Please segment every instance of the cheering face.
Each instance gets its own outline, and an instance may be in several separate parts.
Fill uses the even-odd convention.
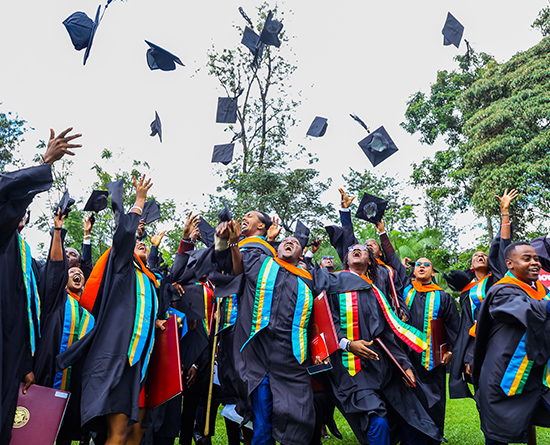
[[[85,281],[83,273],[79,267],[71,267],[68,272],[68,276],[67,289],[72,292],[79,294],[82,290],[85,284]]]
[[[370,266],[369,250],[367,246],[361,244],[357,244],[349,247],[348,252],[348,265],[350,268],[355,267],[359,267],[361,268]]]
[[[334,270],[334,257],[332,256],[325,256],[321,259],[320,264],[320,268],[326,268],[329,272],[333,272]]]
[[[277,253],[277,257],[287,262],[295,265],[299,262],[302,255],[302,248],[299,241],[295,238],[289,237],[283,240],[279,246]]]
[[[487,271],[489,267],[488,262],[488,255],[481,251],[475,253],[472,257],[471,264],[471,270],[474,271]]]
[[[147,263],[148,255],[148,250],[146,244],[142,241],[136,241],[134,252],[139,259],[145,264]]]
[[[265,225],[261,221],[259,217],[260,215],[259,213],[254,211],[250,211],[242,218],[241,229],[242,234],[246,237],[247,236],[253,236],[258,234],[262,234],[265,230]]]
[[[426,258],[419,258],[415,264],[414,275],[417,281],[423,284],[427,284],[431,283],[435,273],[433,268],[433,264]]]
[[[518,245],[506,260],[506,263],[509,270],[515,277],[527,283],[535,281],[538,279],[539,273],[541,268],[541,264],[538,256],[534,248],[529,245]]]
[[[374,254],[375,258],[379,258],[382,256],[382,252],[379,244],[376,240],[372,239],[369,239],[365,244]]]
[[[76,249],[72,248],[66,248],[65,251],[67,257],[68,263],[68,267],[71,268],[76,267],[80,267],[81,256],[80,255]]]

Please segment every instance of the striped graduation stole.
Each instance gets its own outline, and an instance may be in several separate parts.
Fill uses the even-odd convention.
[[[255,335],[269,324],[272,304],[274,286],[280,267],[278,263],[272,258],[266,258],[261,267],[257,282],[252,320],[252,324],[250,336],[240,349],[242,351]],[[307,357],[307,327],[313,305],[313,296],[311,290],[300,277],[296,277],[298,281],[298,292],[296,306],[293,318],[292,326],[292,344],[293,354],[300,364],[304,362]]]
[[[205,317],[202,321],[203,327],[208,338],[210,335],[210,328],[211,320],[213,309],[213,303],[214,293],[212,289],[204,283],[200,282],[194,283],[203,287],[203,293],[205,312]]]
[[[136,308],[133,332],[128,351],[129,364],[132,366],[139,362],[144,352],[146,352],[141,372],[141,381],[145,375],[154,342],[154,331],[158,302],[156,293],[156,289],[158,285],[157,281],[152,281],[146,273],[142,271],[140,263],[134,262],[136,279]]]
[[[181,332],[180,339],[184,337],[188,331],[188,327],[186,314],[176,309],[171,306],[169,306],[166,313],[166,317],[167,319],[172,316],[175,316],[178,324],[178,326],[181,330]]]
[[[476,321],[474,315],[476,309],[480,309],[482,302],[485,298],[486,294],[486,290],[488,282],[488,278],[493,274],[490,273],[478,281],[474,281],[470,284],[475,283],[469,290],[469,296],[471,304],[472,320],[475,324]]]
[[[357,291],[351,291],[339,294],[340,323],[345,333],[347,339],[351,341],[355,341],[360,339],[358,314]],[[351,352],[346,351],[342,351],[342,364],[348,371],[351,376],[356,375],[361,369],[361,365],[360,358]]]
[[[40,300],[37,288],[36,279],[32,267],[32,259],[30,247],[26,241],[18,234],[19,249],[21,256],[21,264],[23,276],[23,280],[26,292],[27,300],[27,309],[29,324],[31,353],[34,356],[36,345],[36,331],[40,338]],[[35,317],[33,314],[33,304],[36,315]]]
[[[389,273],[389,277],[393,282],[394,277],[394,273],[395,273],[393,268],[385,263],[379,258],[376,259],[376,260],[379,265],[387,268]]]
[[[431,320],[437,319],[441,303],[441,297],[440,290],[432,290],[426,293],[426,298],[423,321],[423,332],[425,335],[426,343],[426,347],[422,354],[422,358],[421,360],[423,365],[428,371],[433,369],[433,351],[431,345]],[[410,310],[417,292],[412,284],[405,288],[404,293],[406,295],[405,302]]]
[[[67,297],[65,303],[63,330],[59,354],[63,352],[77,340],[83,337],[93,328],[95,321],[93,316],[85,309],[79,307],[78,300],[78,296],[67,290]],[[63,371],[56,373],[53,386],[54,389],[68,390],[70,386],[71,366]],[[79,313],[81,308],[82,314]]]
[[[220,326],[218,331],[216,335],[235,324],[237,316],[238,306],[237,298],[237,294],[233,294],[229,296],[224,298],[223,297],[220,307]]]

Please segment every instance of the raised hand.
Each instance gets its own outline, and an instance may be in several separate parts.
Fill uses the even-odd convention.
[[[502,197],[495,195],[495,196],[499,201],[501,212],[502,213],[506,213],[512,200],[519,196],[519,192],[515,189],[511,189],[509,192],[507,188]]]
[[[136,230],[137,235],[140,239],[143,238],[143,237],[145,233],[145,220],[141,219],[138,226],[137,231]]]
[[[350,207],[351,204],[356,197],[357,196],[354,196],[350,198],[342,188],[337,189],[339,190],[341,197],[341,207],[345,209]]]
[[[134,186],[136,190],[136,201],[141,200],[145,201],[147,197],[147,193],[148,191],[152,186],[151,178],[150,178],[146,180],[146,178],[145,173],[138,182],[134,176],[133,179]]]
[[[279,219],[276,217],[272,217],[272,223],[270,227],[268,228],[267,233],[267,240],[270,241],[275,241],[275,240],[280,233],[282,229],[282,226],[279,226]]]
[[[165,235],[166,234],[166,230],[161,232],[160,232],[155,235],[152,238],[149,234],[149,239],[151,243],[152,246],[158,246]]]
[[[378,232],[379,234],[385,232],[385,225],[383,221],[380,221],[376,223],[375,224],[377,230],[377,234]]]
[[[228,243],[231,244],[235,244],[239,242],[241,235],[241,223],[240,218],[235,222],[234,218],[232,219],[227,226],[229,234]]]
[[[199,228],[198,226],[194,228],[190,235],[190,239],[197,241],[200,237],[201,239],[201,233]]]
[[[94,222],[94,217],[93,213],[91,213],[84,217],[84,228],[83,226],[85,236],[90,235],[93,227]]]
[[[311,244],[311,251],[314,255],[317,252],[320,247],[323,240],[323,238],[317,238],[313,240]]]
[[[193,216],[191,211],[190,211],[187,217],[184,227],[184,229],[182,237],[183,239],[187,239],[191,238],[191,235],[200,220],[198,214]]]
[[[62,132],[56,137],[53,129],[50,129],[50,138],[48,142],[47,148],[43,158],[44,163],[52,164],[63,157],[66,154],[73,156],[76,154],[68,149],[81,148],[82,144],[70,144],[69,142],[83,135],[79,134],[66,136],[74,128],[70,127]]]
[[[58,229],[62,228],[64,223],[65,215],[61,215],[61,209],[58,209],[57,215],[54,216],[54,227]]]

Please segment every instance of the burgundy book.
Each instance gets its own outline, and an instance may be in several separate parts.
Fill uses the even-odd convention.
[[[54,444],[61,425],[70,396],[69,392],[45,387],[34,384],[29,387],[26,394],[22,394],[24,384],[20,384],[19,393],[17,405],[12,432],[11,445],[20,445],[37,444],[52,445]]]
[[[441,365],[444,354],[448,351],[448,345],[446,341],[446,334],[445,330],[444,319],[438,318],[431,320],[431,346],[433,353],[433,363],[434,367]]]
[[[182,381],[178,329],[177,320],[175,316],[171,316],[167,321],[165,325],[165,330],[155,329],[155,341],[149,367],[148,384],[148,405],[149,409],[153,409],[161,405],[179,394],[183,391],[183,386]]]
[[[310,321],[310,337],[313,341],[318,335],[323,334],[325,344],[329,354],[333,353],[339,349],[339,343],[334,324],[331,311],[329,306],[327,294],[326,294],[325,290],[314,299],[313,304],[312,317]],[[312,346],[310,341],[310,343],[310,351],[317,350],[319,349]],[[312,357],[315,361],[315,356]]]
[[[412,387],[416,387],[416,384],[405,371],[405,370],[390,351],[380,338],[376,337],[375,340],[401,373],[402,375],[408,382]]]

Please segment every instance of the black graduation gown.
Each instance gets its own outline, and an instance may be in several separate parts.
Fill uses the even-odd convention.
[[[361,444],[367,443],[367,434],[370,413],[385,417],[388,409],[402,417],[407,423],[428,436],[441,441],[438,429],[411,388],[406,387],[401,375],[382,349],[375,343],[368,347],[379,355],[380,360],[361,360],[361,370],[353,376],[347,371],[342,362],[342,351],[338,350],[330,356],[333,367],[328,376],[329,387],[336,404],[347,420]],[[340,306],[339,293],[357,291],[357,305],[360,339],[370,341],[379,337],[405,370],[412,367],[410,360],[397,342],[395,335],[389,326],[370,284],[358,275],[346,271],[330,274],[324,268],[315,272],[316,291],[326,290],[328,294],[334,321],[339,340],[347,336],[340,323]]]
[[[58,370],[64,369],[79,360],[83,360],[81,414],[83,428],[95,431],[105,428],[103,416],[113,413],[123,413],[130,417],[129,424],[138,422],[139,396],[142,385],[141,376],[147,352],[145,348],[138,362],[133,366],[129,365],[128,351],[133,332],[134,322],[136,314],[136,279],[133,259],[135,244],[135,234],[141,216],[132,212],[121,216],[113,238],[113,244],[105,270],[100,290],[92,313],[95,317],[96,307],[100,304],[93,330],[57,357]],[[143,333],[148,341],[154,333],[155,321],[153,318],[148,331]],[[156,298],[155,291],[152,298]],[[151,314],[152,318],[158,314]]]
[[[438,426],[442,435],[444,427],[446,396],[446,367],[441,365],[436,367],[429,371],[424,366],[422,362],[422,355],[409,348],[409,357],[413,365],[419,384],[417,387],[417,392],[429,414]],[[451,352],[457,336],[459,323],[459,314],[455,301],[449,293],[440,290],[441,299],[441,303],[437,318],[442,318],[444,322],[447,344]],[[407,323],[423,332],[424,329],[424,323],[426,299],[427,294],[423,292],[417,292],[410,309],[410,317]]]
[[[32,359],[29,341],[29,324],[27,308],[27,295],[24,285],[17,229],[19,223],[35,195],[49,189],[52,183],[51,165],[42,165],[28,168],[0,175],[0,330],[2,334],[0,345],[0,355],[2,359],[0,367],[0,389],[2,400],[0,407],[0,443],[9,444],[18,394],[19,383],[24,375],[32,371]],[[38,340],[38,331],[34,337]]]
[[[518,286],[510,284],[497,284],[492,287],[482,305],[478,321],[474,360],[473,378],[475,391],[475,397],[480,415],[482,432],[490,439],[506,443],[527,442],[530,425],[550,427],[550,416],[541,403],[542,398],[550,404],[550,390],[542,384],[544,368],[550,358],[550,324],[548,320],[546,300],[538,301],[530,297]],[[524,343],[525,349],[528,359],[534,361],[531,371],[521,392],[508,396],[501,385],[505,376],[508,367],[514,359],[514,355],[520,343]],[[525,342],[521,341],[525,335]]]
[[[260,249],[243,250],[244,277],[243,290],[238,301],[238,310],[234,336],[234,356],[236,372],[243,385],[248,398],[268,373],[273,400],[273,426],[272,435],[275,440],[286,445],[300,445],[307,444],[313,434],[315,421],[311,378],[307,372],[307,366],[311,365],[310,355],[301,365],[294,356],[292,348],[292,323],[297,301],[298,278],[281,266],[275,281],[269,324],[257,333],[241,352],[241,347],[250,337],[257,281],[263,261],[270,256],[261,253]],[[250,412],[243,410],[242,401],[238,401],[237,410],[244,418],[245,422],[249,420]]]

